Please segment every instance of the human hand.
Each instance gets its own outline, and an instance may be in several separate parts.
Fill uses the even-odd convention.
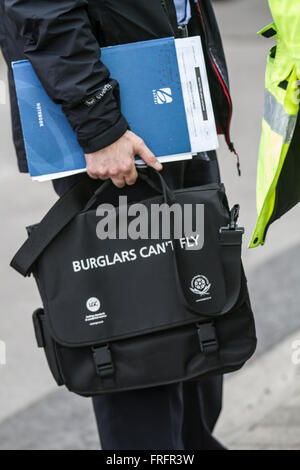
[[[94,179],[100,179],[105,180],[110,178],[116,187],[121,188],[126,185],[134,185],[138,176],[135,164],[135,155],[138,155],[147,165],[152,167],[159,171],[162,170],[162,165],[156,158],[146,145],[143,140],[131,131],[127,130],[117,141],[106,147],[96,152],[85,155],[87,172],[90,177]]]

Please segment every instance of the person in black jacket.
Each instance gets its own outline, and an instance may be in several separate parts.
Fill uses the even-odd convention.
[[[134,154],[140,155],[148,165],[162,171],[169,184],[174,188],[204,184],[221,180],[215,152],[205,152],[197,155],[192,161],[166,164],[163,169],[151,151],[140,138],[130,131],[128,124],[122,113],[118,84],[101,61],[100,46],[106,46],[172,36],[200,35],[202,39],[218,132],[223,134],[231,151],[235,152],[229,133],[232,110],[227,71],[220,35],[210,0],[190,0],[191,16],[186,27],[178,26],[174,0],[0,0],[0,43],[8,68],[14,140],[19,164],[20,171],[27,172],[25,153],[10,63],[14,60],[29,59],[45,89],[54,102],[59,103],[75,132],[86,157],[87,171],[90,177],[104,179],[110,178],[118,188],[134,184],[135,197],[145,198],[146,188],[138,179],[134,163]],[[223,448],[211,434],[221,409],[222,389],[222,377],[211,377],[193,382],[176,384],[135,391],[101,395],[93,399],[102,449],[213,449],[218,450]],[[54,180],[54,188],[61,196],[76,180],[77,176]],[[112,187],[107,200],[115,198]]]

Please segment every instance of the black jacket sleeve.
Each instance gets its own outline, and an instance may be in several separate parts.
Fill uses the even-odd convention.
[[[112,143],[122,136],[129,127],[127,122],[120,110],[120,102],[119,87],[117,81],[111,78],[108,69],[100,60],[100,47],[92,31],[87,8],[88,0],[5,0],[5,7],[8,14],[17,25],[24,41],[24,54],[31,63],[49,96],[57,103],[62,104],[62,108],[78,137],[78,141],[85,153],[94,152]]]

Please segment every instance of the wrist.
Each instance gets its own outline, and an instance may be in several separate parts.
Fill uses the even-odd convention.
[[[78,137],[78,141],[83,150],[85,154],[92,154],[110,145],[115,142],[126,133],[129,128],[129,126],[125,118],[121,115],[120,119],[111,127],[107,131],[103,132],[99,135],[96,135],[89,138],[82,138]]]

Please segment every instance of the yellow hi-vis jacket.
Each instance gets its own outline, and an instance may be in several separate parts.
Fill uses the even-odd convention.
[[[257,202],[258,220],[249,247],[254,247],[264,244],[267,231],[271,223],[280,217],[300,201],[300,116],[298,120],[300,96],[300,0],[268,0],[274,21],[258,33],[266,37],[276,37],[277,44],[271,48],[268,58],[265,81],[265,105],[257,171]]]

